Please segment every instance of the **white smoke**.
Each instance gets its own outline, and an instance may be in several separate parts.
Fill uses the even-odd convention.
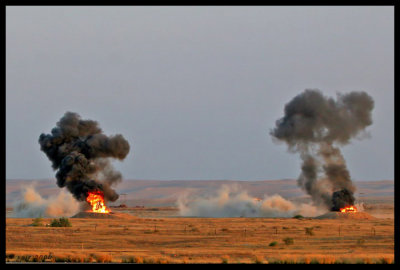
[[[80,208],[80,204],[75,200],[71,194],[66,192],[62,190],[55,196],[51,196],[48,198],[43,198],[35,189],[33,185],[24,186],[22,192],[22,199],[17,201],[14,204],[12,217],[21,218],[51,217],[64,217],[71,216],[79,212]]]
[[[320,214],[323,210],[319,209],[312,205],[304,204],[296,205],[277,194],[270,196],[266,196],[262,199],[255,198],[248,195],[247,191],[243,190],[237,185],[222,185],[221,187],[214,196],[201,196],[196,198],[188,199],[191,195],[186,193],[178,198],[177,203],[181,216],[212,217],[292,217],[296,215],[300,215],[310,217]]]

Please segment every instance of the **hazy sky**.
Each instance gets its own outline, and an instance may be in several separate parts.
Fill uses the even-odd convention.
[[[66,111],[78,112],[83,119],[97,120],[107,136],[120,133],[130,142],[131,150],[124,162],[115,161],[114,165],[126,179],[225,179],[250,180],[298,178],[301,161],[298,155],[289,153],[285,144],[274,144],[269,133],[277,119],[282,117],[284,105],[306,88],[320,89],[327,96],[336,97],[336,93],[363,90],[374,98],[373,125],[367,128],[372,137],[355,141],[342,148],[351,175],[354,180],[394,179],[394,8],[390,6],[329,7],[277,7],[269,6],[247,7],[58,7],[47,6],[27,7],[7,6],[6,11],[6,177],[34,179],[55,177],[50,162],[41,150],[37,140],[41,133],[49,133]]]

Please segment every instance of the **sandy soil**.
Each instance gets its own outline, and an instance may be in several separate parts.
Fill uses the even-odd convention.
[[[394,220],[390,218],[360,219],[306,219],[284,218],[183,218],[167,216],[175,212],[170,209],[166,211],[153,209],[151,217],[136,217],[125,213],[118,218],[108,219],[86,218],[70,218],[73,227],[62,228],[30,226],[33,219],[13,218],[6,218],[6,253],[12,262],[18,255],[43,255],[50,254],[54,257],[86,258],[96,258],[107,255],[111,262],[122,262],[134,258],[139,262],[145,261],[187,263],[243,263],[285,261],[296,262],[309,262],[314,259],[321,263],[340,261],[353,262],[377,262],[382,259],[391,262],[394,257]],[[51,219],[43,219],[43,225],[51,223]]]

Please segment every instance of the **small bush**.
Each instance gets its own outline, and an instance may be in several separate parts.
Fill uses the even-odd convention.
[[[33,226],[37,227],[39,226],[43,226],[43,220],[40,216],[39,218],[36,218],[32,220],[34,222],[30,225]]]
[[[392,259],[388,258],[381,258],[379,262],[382,264],[392,264]]]
[[[299,219],[305,218],[301,215],[296,215],[292,218]]]
[[[293,238],[287,237],[288,238],[284,238],[283,241],[286,245],[290,245],[295,243],[294,242]]]
[[[40,261],[38,256],[37,255],[32,257],[31,257],[29,261],[32,262],[39,262]]]
[[[55,219],[53,219],[50,225],[52,227],[70,227],[72,226],[68,218],[61,217],[63,218]]]
[[[7,255],[6,253],[6,258],[11,259],[13,259],[15,256],[16,255],[12,253],[8,253]]]
[[[221,258],[222,262],[220,263],[224,264],[227,264],[228,263],[228,259],[230,259],[226,256],[225,256]]]
[[[275,246],[279,243],[275,241],[272,242],[268,245],[272,247],[273,246]]]
[[[305,233],[308,235],[312,235],[310,236],[314,235],[313,229],[315,228],[313,227],[307,227],[305,229]]]
[[[365,243],[365,239],[361,239],[363,238],[359,239],[358,238],[357,243],[359,245],[363,245]]]
[[[130,256],[132,257],[124,258],[122,261],[122,263],[143,263],[143,259],[140,257],[134,256]]]
[[[144,258],[143,261],[144,264],[154,264],[155,262],[156,261],[152,258]]]
[[[159,258],[156,260],[156,263],[161,264],[169,264],[169,260],[167,258],[163,257]]]
[[[55,256],[55,262],[67,262],[68,261],[67,258],[65,258],[61,256],[57,256],[56,258]]]
[[[143,258],[141,257],[134,257],[133,260],[134,263],[139,263],[137,264],[143,263]]]
[[[310,263],[311,264],[321,264],[321,261],[315,258],[313,258]]]

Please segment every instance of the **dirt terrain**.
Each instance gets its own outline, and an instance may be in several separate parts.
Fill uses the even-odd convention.
[[[189,191],[193,194],[207,193],[211,189],[216,189],[227,181],[124,181],[120,186],[120,200],[109,206],[113,214],[108,216],[89,215],[84,213],[77,213],[76,217],[68,217],[72,227],[51,227],[52,218],[44,218],[39,222],[39,226],[32,226],[34,218],[12,218],[14,200],[19,198],[22,185],[29,184],[33,181],[7,181],[6,190],[6,261],[10,263],[15,262],[79,262],[154,263],[394,263],[394,197],[393,181],[357,182],[357,202],[362,204],[364,213],[353,219],[350,214],[345,218],[339,218],[335,212],[313,218],[215,218],[182,217],[174,202],[180,193]],[[295,203],[310,201],[297,186],[295,180],[278,180],[276,181],[243,181],[239,184],[253,196],[260,197],[277,193]],[[43,197],[60,192],[53,181],[38,181],[35,188]],[[117,207],[123,204],[129,207]]]
[[[81,218],[69,218],[73,227],[47,227],[52,219],[43,219],[43,226],[32,227],[33,220],[28,218],[6,218],[6,253],[8,262],[22,260],[34,261],[39,255],[46,256],[46,261],[107,262],[166,263],[341,263],[392,263],[394,258],[394,220],[390,218],[358,219],[276,218],[190,218],[176,217],[177,209],[169,208],[127,208],[113,210],[117,218],[101,219],[91,217]]]

